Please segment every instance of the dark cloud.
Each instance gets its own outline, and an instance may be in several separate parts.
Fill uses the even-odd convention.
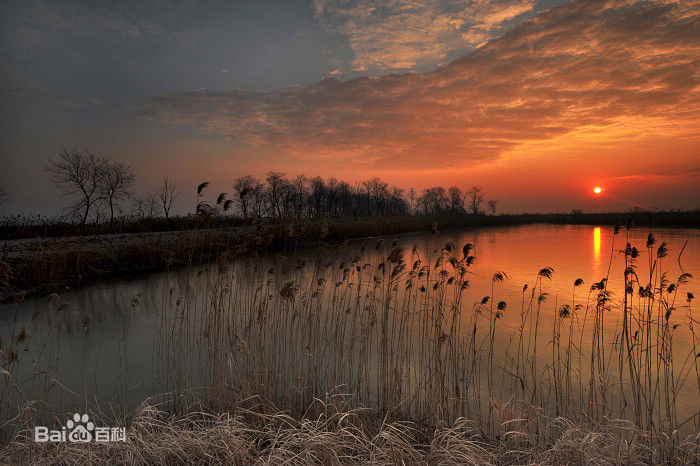
[[[195,124],[211,133],[253,144],[271,144],[298,155],[310,157],[343,157],[347,160],[379,167],[409,167],[458,166],[491,160],[523,142],[544,140],[587,127],[601,127],[631,120],[639,123],[639,134],[651,129],[644,125],[660,126],[683,134],[696,131],[700,114],[698,87],[700,76],[700,2],[653,2],[582,0],[546,11],[444,68],[428,73],[393,74],[378,78],[328,79],[306,87],[289,87],[270,92],[233,91],[227,92],[202,91],[159,95],[144,113],[164,121]]]

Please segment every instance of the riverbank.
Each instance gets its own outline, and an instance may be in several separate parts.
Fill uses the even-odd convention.
[[[651,212],[643,211],[600,213],[584,213],[575,211],[568,213],[538,213],[483,215],[473,215],[462,212],[446,212],[434,215],[401,215],[342,217],[328,220],[332,223],[345,223],[356,221],[370,225],[377,225],[389,217],[395,223],[402,223],[404,228],[415,228],[428,222],[437,222],[444,227],[493,226],[541,223],[606,225],[623,224],[630,219],[638,226],[679,227],[695,228],[700,227],[700,209],[690,211],[665,211]],[[225,229],[254,226],[262,221],[251,218],[245,219],[235,216],[199,216],[187,215],[162,218],[120,219],[112,223],[103,223],[82,225],[48,218],[34,218],[10,217],[0,220],[0,241],[10,241],[26,239],[44,240],[54,238],[83,237],[98,236],[191,231],[198,230]],[[305,219],[293,221],[299,224],[314,223],[314,220]]]
[[[239,254],[254,254],[274,251],[284,253],[289,250],[320,243],[443,229],[479,227],[495,227],[543,223],[559,224],[632,225],[639,227],[700,227],[700,210],[687,212],[575,214],[530,214],[490,216],[458,214],[370,217],[292,221],[273,223],[258,221],[243,225],[214,228],[218,224],[210,223],[211,228],[200,228],[188,230],[132,233],[119,233],[7,240],[3,244],[0,266],[0,300],[19,299],[29,296],[45,295],[81,286],[92,281],[116,278],[131,278],[142,274]]]

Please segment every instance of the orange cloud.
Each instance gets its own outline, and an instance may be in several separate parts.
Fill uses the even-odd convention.
[[[360,69],[391,70],[407,70],[419,65],[434,65],[447,57],[449,52],[469,49],[498,34],[501,24],[533,9],[535,0],[479,0],[468,2],[445,2],[441,0],[375,0],[359,2],[352,0],[315,0],[316,15],[327,30],[345,34],[355,55],[353,66]]]
[[[643,2],[616,0],[580,0],[547,11],[441,69],[428,73],[392,74],[377,78],[327,79],[306,87],[288,87],[271,92],[231,91],[194,91],[157,96],[146,114],[165,121],[197,125],[209,132],[251,144],[271,144],[301,157],[343,157],[347,163],[378,168],[396,167],[417,168],[456,167],[498,159],[502,154],[524,145],[549,141],[578,132],[605,132],[606,128],[618,128],[633,120],[640,125],[628,125],[626,138],[656,132],[661,139],[697,133],[700,114],[698,86],[700,79],[700,2]]]

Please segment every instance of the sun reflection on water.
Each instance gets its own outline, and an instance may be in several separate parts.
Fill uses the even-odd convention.
[[[593,261],[594,269],[596,276],[600,273],[600,267],[601,245],[601,227],[595,227],[593,231]]]

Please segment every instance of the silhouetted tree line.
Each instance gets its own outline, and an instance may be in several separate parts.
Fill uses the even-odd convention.
[[[233,193],[220,193],[213,202],[207,201],[205,191],[211,183],[203,182],[196,187],[195,212],[200,217],[220,217],[237,213],[241,218],[304,219],[395,215],[456,213],[485,214],[481,209],[484,199],[482,190],[475,186],[465,192],[455,185],[447,189],[438,186],[426,189],[419,195],[412,189],[407,192],[376,177],[353,184],[335,178],[309,177],[300,174],[290,179],[284,172],[269,171],[263,181],[251,175],[238,177],[232,182]],[[70,210],[82,226],[91,218],[98,224],[102,210],[107,212],[110,223],[114,222],[115,213],[122,212],[126,201],[131,201],[131,218],[169,217],[173,203],[179,194],[176,185],[166,177],[155,192],[144,197],[134,197],[131,191],[135,177],[132,169],[128,164],[112,161],[88,152],[70,151],[64,149],[56,158],[49,161],[48,170],[54,182],[72,202]],[[488,212],[494,215],[496,211],[496,200],[489,200]]]
[[[216,203],[210,204],[201,200],[203,190],[210,184],[206,182],[199,185],[197,191],[197,212],[201,215],[217,215],[231,210],[235,205],[243,218],[257,217],[277,219],[304,219],[308,218],[385,215],[435,214],[444,212],[482,214],[480,207],[484,197],[480,188],[474,187],[464,193],[455,185],[446,190],[442,187],[427,188],[419,197],[412,188],[407,194],[404,189],[389,184],[377,176],[353,185],[333,178],[324,179],[318,176],[310,178],[300,174],[290,179],[282,172],[270,171],[263,181],[249,174],[238,178],[233,183],[233,195],[229,198],[228,192],[217,195]],[[488,205],[491,213],[495,215],[496,201],[491,199]]]
[[[470,213],[475,215],[484,214],[481,208],[484,197],[481,188],[474,186],[466,192],[462,192],[460,188],[456,186],[452,186],[447,190],[439,186],[424,190],[422,195],[416,199],[416,205],[415,210],[420,213],[427,214],[431,214],[448,212],[459,213]],[[491,215],[496,215],[496,200],[488,200],[488,210]]]
[[[364,181],[354,186],[346,182],[331,178],[325,180],[319,176],[308,178],[304,175],[299,175],[291,179],[287,178],[286,173],[270,171],[263,182],[250,175],[237,178],[233,184],[235,200],[241,215],[246,219],[251,216],[294,219],[370,215],[405,214],[410,213],[410,207],[404,196],[404,190],[388,184],[377,177]]]

